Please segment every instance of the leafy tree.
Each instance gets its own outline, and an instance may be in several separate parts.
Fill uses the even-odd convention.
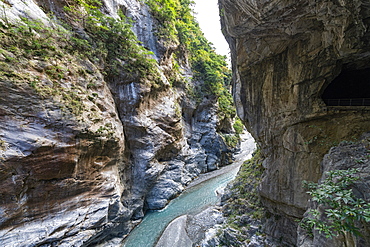
[[[325,237],[330,238],[342,234],[346,240],[349,238],[348,234],[361,235],[358,227],[358,223],[363,222],[370,222],[370,203],[365,202],[364,200],[355,196],[351,188],[358,179],[359,181],[359,177],[355,175],[359,170],[357,169],[350,169],[348,170],[334,170],[326,173],[326,178],[320,184],[303,182],[310,191],[306,192],[312,196],[312,201],[317,202],[317,208],[309,210],[307,216],[300,222],[300,226],[308,231],[308,233],[313,237],[313,230],[316,230],[325,235]]]

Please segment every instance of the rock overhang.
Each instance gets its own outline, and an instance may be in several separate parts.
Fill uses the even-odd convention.
[[[221,18],[224,34],[230,45],[232,61],[234,71],[233,92],[239,115],[260,146],[265,157],[264,166],[267,168],[260,188],[260,192],[268,209],[283,219],[279,221],[270,222],[269,234],[274,235],[282,233],[290,243],[295,243],[295,238],[284,234],[282,229],[296,224],[294,220],[301,217],[307,204],[308,197],[301,185],[302,180],[317,181],[321,175],[321,160],[330,147],[336,145],[343,140],[355,140],[364,132],[369,131],[370,109],[362,106],[334,108],[325,104],[324,92],[337,76],[349,70],[360,72],[369,68],[369,31],[370,4],[355,0],[334,1],[330,0],[322,1],[261,1],[220,0]],[[367,86],[365,81],[359,88]]]

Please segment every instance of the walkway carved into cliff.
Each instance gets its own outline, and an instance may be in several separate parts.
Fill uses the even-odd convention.
[[[325,104],[328,106],[370,106],[370,98],[355,98],[351,99],[324,99]]]

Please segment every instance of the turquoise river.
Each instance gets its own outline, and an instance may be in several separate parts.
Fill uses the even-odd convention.
[[[223,189],[230,181],[234,179],[243,160],[245,160],[249,158],[255,147],[253,139],[252,140],[249,134],[243,139],[241,147],[242,152],[236,156],[236,160],[234,164],[217,171],[217,176],[215,176],[202,182],[192,186],[184,191],[181,195],[170,202],[167,207],[161,210],[147,212],[142,222],[129,234],[124,243],[123,247],[153,247],[168,224],[177,217],[187,214],[196,214],[208,207],[215,205],[219,202],[220,198],[217,194],[217,192]],[[225,172],[220,174],[223,169]]]

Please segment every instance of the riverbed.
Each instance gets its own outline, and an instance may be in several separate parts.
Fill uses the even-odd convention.
[[[123,247],[153,247],[168,224],[176,218],[182,215],[194,215],[209,207],[217,204],[220,198],[217,195],[217,191],[222,191],[223,189],[236,175],[242,162],[250,157],[255,147],[254,141],[250,134],[244,134],[242,137],[241,152],[235,156],[235,162],[231,165],[222,168],[211,173],[203,174],[193,181],[181,195],[170,202],[167,207],[161,210],[151,211],[148,212],[141,223],[133,230],[125,240]]]

